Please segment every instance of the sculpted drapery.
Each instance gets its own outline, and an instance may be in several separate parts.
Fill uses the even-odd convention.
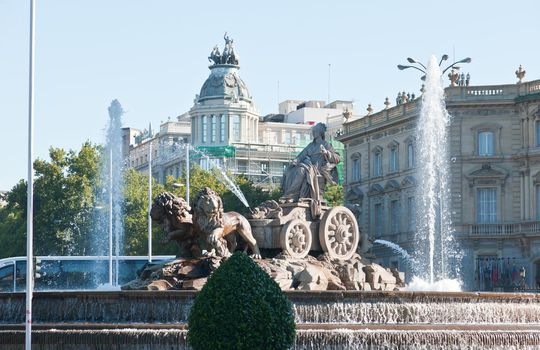
[[[282,200],[296,202],[307,199],[311,201],[312,215],[317,216],[320,214],[320,207],[323,189],[319,188],[321,184],[318,180],[318,176],[322,177],[322,184],[335,184],[337,180],[337,171],[336,166],[340,161],[340,156],[334,149],[325,139],[326,126],[322,122],[312,127],[313,141],[305,147],[302,151],[293,161],[285,171],[282,180],[281,187],[283,191],[283,195]]]

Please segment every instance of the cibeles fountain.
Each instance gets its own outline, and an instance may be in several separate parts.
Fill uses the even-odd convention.
[[[302,151],[285,171],[282,183],[283,195],[279,201],[267,201],[254,208],[251,214],[246,218],[236,212],[224,212],[222,201],[218,194],[210,188],[203,189],[195,198],[192,209],[184,199],[165,192],[156,197],[150,215],[164,230],[168,241],[176,241],[181,249],[178,260],[162,265],[152,265],[142,271],[139,278],[125,285],[123,289],[146,289],[155,290],[182,289],[201,289],[212,271],[242,243],[259,265],[285,290],[307,290],[314,291],[337,290],[398,290],[404,286],[404,274],[394,269],[387,269],[361,257],[358,253],[359,243],[367,244],[367,235],[360,233],[355,215],[344,206],[331,207],[326,204],[323,198],[325,186],[338,180],[336,166],[341,157],[325,139],[326,126],[321,123],[313,127],[313,141]]]
[[[342,160],[325,138],[325,126],[321,124],[313,127],[313,139],[285,171],[282,184],[283,194],[279,201],[258,202],[248,217],[232,212],[225,212],[219,195],[210,188],[202,189],[190,207],[184,199],[165,192],[155,197],[150,216],[162,227],[165,239],[180,247],[177,259],[171,262],[149,265],[119,291],[41,292],[34,296],[34,349],[76,349],[187,349],[187,319],[194,299],[208,277],[233,251],[243,249],[279,284],[293,304],[297,329],[294,349],[537,349],[540,345],[540,298],[533,294],[503,293],[406,291],[403,273],[375,264],[365,253],[370,245],[367,232],[360,232],[355,215],[344,206],[331,207],[322,199],[325,187],[336,180],[336,164]],[[441,214],[436,213],[447,194],[442,172],[435,164],[433,190],[425,199],[428,223],[422,230],[420,253],[410,252],[415,274],[431,285],[439,280],[459,277],[453,265],[459,259],[459,253],[442,254],[441,247],[446,250],[452,248],[451,231],[441,229]],[[0,342],[2,349],[20,349],[24,341],[24,293],[0,295]],[[427,93],[423,105],[441,109],[442,95],[432,101]],[[436,77],[428,75],[427,82],[440,83],[440,71],[429,69]],[[427,110],[423,112],[426,118],[448,115]],[[210,56],[226,65],[218,49]],[[435,128],[441,128],[439,121],[431,120]],[[425,155],[428,162],[438,159]]]

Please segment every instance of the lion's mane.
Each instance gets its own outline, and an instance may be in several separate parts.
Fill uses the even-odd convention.
[[[215,228],[224,227],[224,220],[223,215],[224,213],[222,200],[218,194],[213,190],[207,187],[199,192],[194,202],[194,213],[196,217],[196,221],[201,231],[207,233],[211,233]],[[214,199],[210,203],[217,203],[217,208],[212,207],[210,212],[206,212],[204,209],[205,203],[208,198]]]
[[[159,223],[163,222],[165,218],[167,218],[172,228],[180,228],[181,224],[192,223],[191,208],[183,198],[174,196],[174,195],[168,192],[161,192],[154,200],[150,213],[151,218]]]

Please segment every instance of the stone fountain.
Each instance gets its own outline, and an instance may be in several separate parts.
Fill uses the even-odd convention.
[[[296,158],[285,172],[282,185],[283,195],[279,202],[269,200],[255,208],[247,218],[235,212],[224,212],[222,201],[218,194],[210,188],[205,188],[197,196],[191,209],[185,200],[166,192],[162,193],[155,199],[151,212],[151,218],[162,227],[167,235],[165,241],[176,241],[181,249],[177,260],[159,265],[150,265],[140,273],[139,278],[125,285],[123,289],[167,290],[172,289],[201,289],[207,278],[240,244],[244,244],[258,264],[285,290],[398,290],[403,287],[404,274],[394,269],[387,269],[360,256],[357,252],[361,236],[355,215],[344,206],[330,207],[324,202],[323,195],[326,184],[335,182],[337,175],[335,167],[340,160],[339,155],[325,139],[325,125],[321,123],[313,127],[313,140]]]
[[[181,250],[174,262],[146,266],[135,280],[123,286],[124,291],[62,292],[41,292],[34,295],[34,349],[79,349],[187,349],[187,320],[191,306],[198,290],[203,287],[207,277],[236,249],[248,249],[254,260],[280,285],[293,304],[297,326],[295,349],[537,349],[540,345],[540,298],[534,294],[501,293],[417,292],[402,291],[404,276],[399,271],[386,269],[357,254],[366,240],[365,234],[359,231],[355,216],[345,207],[329,207],[322,196],[326,184],[333,182],[339,156],[324,139],[324,125],[316,125],[314,129],[314,140],[298,156],[286,171],[282,185],[284,196],[278,201],[268,201],[255,208],[248,218],[234,212],[224,212],[221,198],[211,189],[205,188],[197,196],[192,209],[183,199],[163,192],[154,201],[150,216],[166,231],[166,241],[177,241]],[[0,295],[0,342],[5,350],[21,349],[24,342],[24,293],[7,293]]]

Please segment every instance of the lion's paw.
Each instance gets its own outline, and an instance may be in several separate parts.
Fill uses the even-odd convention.
[[[258,259],[256,260],[261,259],[262,259],[262,256],[259,254],[253,254],[249,256],[253,259]]]

